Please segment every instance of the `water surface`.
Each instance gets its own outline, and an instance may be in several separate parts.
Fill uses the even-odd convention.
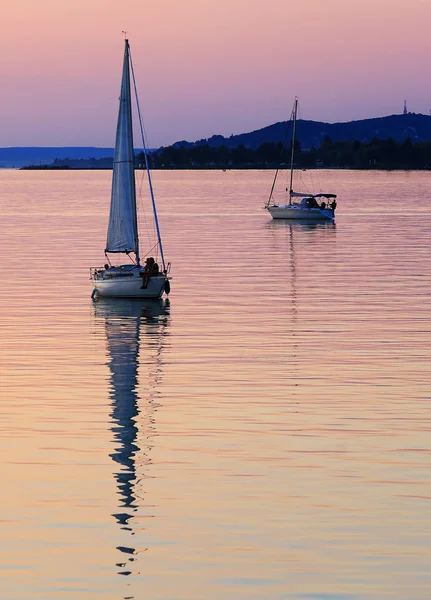
[[[172,262],[172,294],[161,302],[108,301],[90,302],[89,266],[103,265],[111,173],[103,171],[47,172],[4,170],[0,172],[2,291],[0,298],[1,345],[0,424],[2,531],[0,597],[10,600],[84,598],[174,600],[246,600],[254,598],[309,600],[425,600],[431,594],[430,532],[430,387],[431,245],[431,173],[321,171],[301,174],[319,189],[339,194],[336,224],[296,225],[272,221],[263,209],[274,175],[268,171],[154,172],[154,182],[166,255]]]

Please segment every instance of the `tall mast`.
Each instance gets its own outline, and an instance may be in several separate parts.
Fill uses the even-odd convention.
[[[133,182],[133,187],[134,193],[132,194],[132,198],[134,207],[134,211],[135,235],[135,250],[136,262],[138,266],[140,265],[139,236],[139,231],[137,219],[136,185],[135,181],[134,166],[133,136],[132,114],[131,101],[131,94],[130,73],[129,64],[131,67],[131,60],[129,40],[125,36],[125,50],[127,58],[127,71],[129,91],[128,95],[128,99],[130,115],[130,136],[132,147],[132,160]]]
[[[295,98],[293,112],[293,131],[292,136],[291,159],[291,165],[290,180],[289,201],[289,205],[293,204],[292,203],[293,182],[294,154],[296,128],[297,110],[298,98]]]

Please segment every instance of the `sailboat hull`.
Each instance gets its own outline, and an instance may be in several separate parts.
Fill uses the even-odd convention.
[[[305,220],[333,221],[335,217],[333,211],[331,210],[315,208],[305,208],[295,205],[288,205],[284,206],[271,206],[267,208],[273,219]]]
[[[104,297],[135,298],[161,298],[165,290],[165,283],[170,279],[163,275],[158,275],[150,278],[146,287],[142,287],[142,278],[138,277],[125,278],[97,279],[94,280],[94,288],[99,296]]]

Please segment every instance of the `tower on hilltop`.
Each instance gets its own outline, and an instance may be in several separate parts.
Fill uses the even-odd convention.
[[[404,102],[404,107],[403,114],[406,115],[408,114],[406,100]]]

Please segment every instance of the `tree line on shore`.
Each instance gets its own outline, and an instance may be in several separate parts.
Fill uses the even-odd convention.
[[[336,168],[359,169],[431,169],[431,141],[414,143],[409,137],[400,143],[390,138],[385,140],[374,138],[369,142],[351,141],[341,142],[325,137],[320,147],[302,150],[299,142],[295,142],[294,162],[295,168]],[[263,168],[290,167],[291,145],[286,146],[282,143],[267,142],[254,149],[242,145],[232,148],[225,146],[216,147],[205,144],[188,147],[176,146],[163,147],[149,155],[151,167],[157,169],[223,168]],[[142,161],[144,157],[139,154],[138,161]]]
[[[431,169],[431,141],[414,142],[408,137],[402,142],[398,142],[391,138],[385,139],[373,138],[370,142],[350,141],[334,141],[327,136],[318,148],[302,149],[299,141],[295,141],[294,168],[328,168],[401,170],[420,169]],[[254,149],[241,144],[232,148],[225,146],[215,146],[203,143],[190,146],[184,146],[177,144],[149,152],[147,158],[150,167],[154,169],[263,169],[290,168],[291,154],[291,144],[264,142]],[[56,159],[49,165],[23,167],[35,169],[41,168],[64,169],[112,169],[113,158],[72,159]],[[136,168],[145,168],[145,155],[141,151],[135,158]]]

